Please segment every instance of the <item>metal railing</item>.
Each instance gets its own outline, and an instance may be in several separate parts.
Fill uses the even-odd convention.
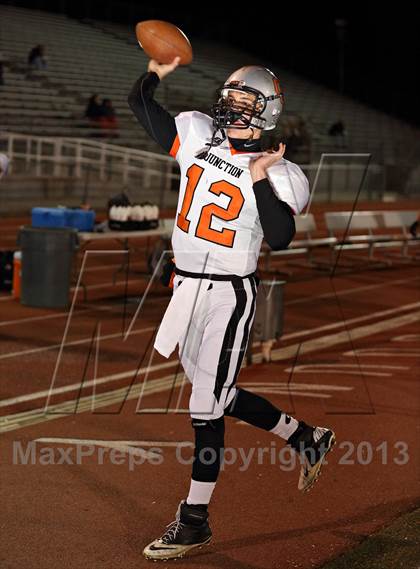
[[[98,141],[92,141],[81,138],[70,138],[44,137],[0,131],[0,148],[7,153],[11,161],[10,174],[24,174],[36,176],[65,177],[69,176],[82,179],[86,170],[97,173],[97,180],[106,181],[112,177],[119,180],[122,184],[127,184],[131,177],[140,178],[145,187],[150,187],[153,177],[158,177],[157,183],[163,183],[165,187],[170,184],[172,179],[177,179],[180,175],[173,169],[174,161],[170,156],[120,146]]]
[[[0,131],[0,151],[5,151],[11,160],[10,174],[59,178],[72,177],[78,179],[90,178],[100,182],[112,181],[123,186],[135,185],[144,189],[159,188],[163,204],[165,194],[178,185],[179,171],[177,164],[170,156],[81,138],[70,138],[44,137],[6,132]],[[369,154],[333,153],[323,154],[319,163],[305,164],[300,165],[308,177],[313,193],[312,198],[321,201],[333,201],[344,196],[351,200],[358,192],[367,164]],[[369,164],[365,182],[365,199],[379,198],[385,190],[385,169],[377,164]]]

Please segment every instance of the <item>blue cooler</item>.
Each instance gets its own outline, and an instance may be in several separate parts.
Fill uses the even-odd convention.
[[[32,209],[32,227],[39,228],[73,228],[79,231],[84,231],[89,232],[93,230],[95,221],[95,212],[90,210],[62,208],[52,208],[36,207]]]
[[[54,208],[36,207],[32,209],[32,227],[43,228],[65,228],[67,225],[67,208]]]
[[[95,221],[95,212],[91,210],[75,209],[67,209],[67,226],[77,229],[79,231],[89,232],[93,230]]]

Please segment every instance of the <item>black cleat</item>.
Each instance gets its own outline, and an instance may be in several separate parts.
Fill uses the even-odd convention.
[[[164,560],[179,558],[183,557],[186,553],[193,549],[209,543],[212,537],[212,533],[208,523],[208,516],[207,507],[203,505],[188,505],[184,500],[179,505],[175,520],[169,525],[167,530],[160,538],[155,540],[145,547],[143,554],[147,559],[158,560]]]
[[[289,438],[287,442],[301,457],[301,468],[298,486],[299,490],[307,491],[312,487],[319,477],[324,460],[327,454],[332,448],[336,441],[335,433],[331,430],[323,427],[312,427],[300,420],[297,430]]]

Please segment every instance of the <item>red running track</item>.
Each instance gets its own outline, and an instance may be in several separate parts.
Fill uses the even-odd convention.
[[[190,467],[176,459],[176,444],[193,440],[188,416],[181,411],[188,407],[188,390],[174,356],[169,362],[155,355],[150,376],[133,374],[139,365],[142,371],[149,362],[149,344],[169,298],[165,291],[154,286],[126,343],[120,337],[136,308],[135,302],[125,305],[120,300],[125,284],[110,285],[113,268],[99,265],[89,275],[89,286],[104,285],[88,291],[88,302],[78,300],[54,386],[50,386],[68,316],[68,312],[23,307],[5,296],[0,297],[0,403],[2,507],[0,511],[0,566],[9,568],[96,567],[146,567],[149,563],[140,556],[144,544],[158,536],[172,519],[179,500],[187,495]],[[228,419],[226,445],[238,459],[223,470],[210,507],[214,544],[190,557],[175,562],[177,567],[249,569],[318,567],[419,503],[417,437],[420,317],[419,274],[417,266],[403,264],[380,270],[367,270],[330,277],[304,269],[286,284],[284,336],[275,347],[273,363],[256,364],[242,370],[239,384],[263,394],[288,413],[313,423],[334,427],[339,441],[318,483],[308,495],[297,491],[298,468],[284,449],[283,441],[243,424]],[[34,440],[34,464],[18,464],[13,455],[14,447],[23,449]],[[140,295],[147,285],[139,274],[132,273],[129,294]],[[100,321],[100,355],[95,369],[95,343],[87,364],[88,351]],[[74,465],[77,448],[94,453]],[[116,464],[111,464],[109,444],[117,445]],[[190,451],[187,445],[181,455],[187,461]],[[132,448],[144,449],[143,456],[136,455]]]

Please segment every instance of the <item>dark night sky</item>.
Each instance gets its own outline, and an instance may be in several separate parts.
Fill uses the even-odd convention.
[[[331,10],[326,7],[307,8],[306,3],[256,2],[247,3],[209,2],[169,5],[131,0],[35,0],[28,2],[11,1],[7,3],[67,12],[71,16],[114,20],[132,25],[143,19],[162,19],[170,21],[182,28],[192,40],[196,37],[218,40],[234,45],[296,73],[338,90],[338,44],[335,21],[343,18],[346,22],[344,53],[344,93],[413,124],[420,126],[419,97],[414,85],[418,73],[419,35],[416,15],[405,8],[403,4],[381,4],[380,8],[361,8],[351,4],[349,9],[343,8],[337,2]]]

